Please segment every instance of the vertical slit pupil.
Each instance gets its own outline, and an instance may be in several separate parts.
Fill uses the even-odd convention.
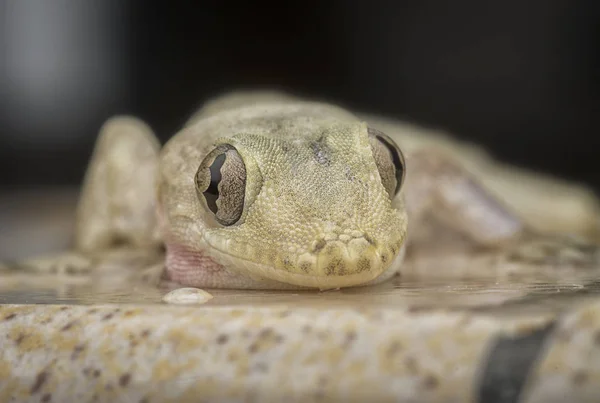
[[[219,194],[218,186],[221,180],[221,169],[225,161],[226,157],[225,153],[224,153],[217,156],[213,162],[210,167],[210,176],[211,178],[209,187],[203,193],[209,208],[214,214],[217,214],[218,208],[216,202],[218,200]]]

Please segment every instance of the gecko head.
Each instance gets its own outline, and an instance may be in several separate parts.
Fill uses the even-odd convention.
[[[401,188],[405,169],[403,156],[397,145],[383,133],[370,129],[365,123],[339,121],[299,123],[292,119],[278,121],[273,132],[241,133],[217,140],[201,161],[195,175],[196,196],[203,214],[202,238],[208,255],[215,261],[229,269],[259,279],[267,279],[292,285],[325,289],[361,285],[375,280],[397,263],[405,239],[407,221],[402,202],[396,196]]]

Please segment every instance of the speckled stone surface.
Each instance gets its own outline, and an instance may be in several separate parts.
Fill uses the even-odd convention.
[[[239,307],[107,305],[0,305],[0,402],[146,402],[277,401],[304,402],[321,401],[470,402],[481,401],[483,376],[498,337],[522,337],[552,325],[552,329],[534,363],[520,397],[521,402],[600,402],[600,301],[580,305],[558,319],[551,315],[505,318],[469,312],[432,311],[374,308],[290,308],[285,306]]]
[[[557,328],[548,344],[544,357],[540,361],[537,369],[533,372],[527,394],[526,403],[565,402],[579,401],[584,402],[600,402],[600,303],[588,305],[566,316],[563,320],[559,322]]]

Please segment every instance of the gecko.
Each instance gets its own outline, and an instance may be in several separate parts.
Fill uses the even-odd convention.
[[[396,275],[415,273],[444,276],[454,273],[548,273],[558,269],[596,269],[600,261],[599,245],[585,238],[552,234],[534,228],[511,206],[509,193],[499,198],[460,158],[441,147],[405,148],[405,138],[392,130],[384,131],[376,119],[355,114],[334,104],[269,93],[226,95],[207,103],[162,147],[147,123],[128,115],[111,118],[102,127],[85,177],[77,210],[73,253],[29,262],[42,270],[86,270],[110,266],[116,260],[118,272],[129,260],[143,261],[157,277],[186,287],[250,289],[331,289],[379,284]]]

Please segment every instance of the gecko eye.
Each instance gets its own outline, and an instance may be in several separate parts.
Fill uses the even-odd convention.
[[[392,199],[400,190],[405,176],[405,164],[404,157],[400,149],[392,139],[385,134],[375,129],[368,128],[369,140],[375,162],[381,177],[382,183]]]
[[[196,174],[195,181],[198,197],[205,199],[207,208],[214,213],[217,221],[224,226],[234,225],[241,217],[244,205],[246,182],[246,167],[238,151],[232,146],[228,144],[223,144],[218,146],[206,156],[200,165]]]

